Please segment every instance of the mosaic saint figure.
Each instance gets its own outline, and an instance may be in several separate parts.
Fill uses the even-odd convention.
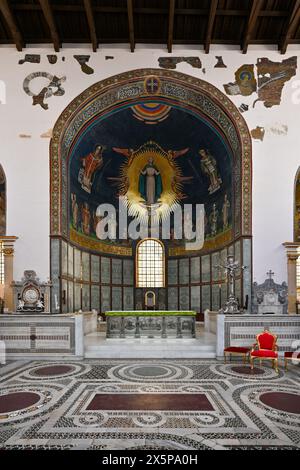
[[[214,237],[217,233],[217,228],[218,216],[219,212],[216,208],[216,203],[214,203],[213,206],[211,214],[210,213],[209,219],[211,230],[211,236]]]
[[[199,153],[200,157],[200,161],[201,169],[210,180],[210,185],[208,189],[209,194],[216,192],[220,187],[222,183],[222,180],[218,172],[216,159],[211,155],[209,151],[204,149],[200,149]]]
[[[76,194],[72,193],[71,196],[71,201],[72,215],[73,225],[76,230],[78,230],[79,222],[79,206],[78,206]]]
[[[148,162],[144,169],[141,171],[139,181],[139,191],[141,195],[146,202],[147,205],[155,204],[160,197],[162,192],[162,181],[160,173],[158,169],[154,165],[153,158],[149,158]]]
[[[85,235],[89,235],[90,233],[90,224],[91,218],[89,206],[87,202],[84,202],[84,203],[81,209],[82,227],[82,231]]]
[[[96,172],[103,166],[103,152],[106,148],[100,145],[97,145],[94,150],[94,151],[89,154],[81,159],[82,167],[79,171],[78,176],[78,180],[81,185],[82,189],[91,194],[91,191],[95,176]]]
[[[225,193],[224,200],[222,208],[223,227],[224,230],[228,228],[229,222],[229,221],[230,201],[228,200],[227,193]]]

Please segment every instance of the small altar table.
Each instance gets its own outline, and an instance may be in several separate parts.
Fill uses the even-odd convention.
[[[106,338],[126,338],[130,337],[139,338],[143,337],[152,338],[196,338],[195,329],[196,311],[148,311],[108,311],[105,313],[106,317]]]

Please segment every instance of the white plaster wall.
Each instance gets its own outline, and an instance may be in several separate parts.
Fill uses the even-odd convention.
[[[7,235],[17,235],[15,263],[15,279],[19,279],[25,269],[35,269],[41,279],[49,278],[49,139],[41,138],[41,134],[53,127],[60,114],[72,99],[93,83],[112,75],[137,68],[158,67],[158,56],[169,56],[164,46],[153,48],[139,45],[134,53],[130,53],[127,46],[101,47],[97,53],[92,53],[89,47],[63,47],[56,65],[50,65],[45,55],[54,53],[52,47],[28,48],[21,54],[12,47],[0,47],[0,79],[6,84],[6,104],[0,104],[0,160],[7,175]],[[294,97],[300,102],[300,92],[292,88],[300,78],[300,67],[296,75],[284,87],[281,104],[268,109],[259,101],[253,110],[252,104],[258,95],[254,94],[249,97],[233,96],[232,100],[238,106],[242,103],[250,104],[249,111],[242,113],[250,129],[260,126],[267,128],[277,123],[289,126],[287,136],[275,135],[267,131],[263,142],[253,140],[253,233],[254,279],[259,282],[264,281],[266,271],[271,267],[275,272],[275,280],[280,282],[287,279],[285,251],[281,243],[293,240],[293,196],[294,178],[300,163],[300,103],[296,104]],[[286,55],[282,56],[272,47],[250,47],[247,55],[243,55],[238,49],[225,46],[212,47],[210,54],[206,55],[196,45],[188,48],[176,46],[172,55],[199,56],[206,73],[185,63],[177,65],[177,71],[189,74],[210,82],[224,92],[223,83],[234,82],[234,72],[243,64],[255,64],[258,57],[266,57],[277,62],[296,54],[300,60],[300,46],[290,46]],[[39,106],[32,107],[32,99],[23,92],[23,79],[34,71],[48,72],[59,77],[65,75],[67,79],[64,85],[66,92],[63,97],[53,97],[47,101],[50,110],[45,111]],[[95,69],[94,75],[85,75],[72,54],[91,54],[89,65]],[[26,52],[41,54],[41,64],[17,64]],[[215,55],[222,55],[227,69],[215,69]],[[20,138],[18,134],[30,134],[31,138]],[[114,60],[105,60],[105,54],[114,56]]]

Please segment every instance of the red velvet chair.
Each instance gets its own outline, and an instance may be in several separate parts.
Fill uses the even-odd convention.
[[[296,363],[299,362],[300,362],[300,352],[296,351],[286,351],[284,354],[285,369],[287,370],[288,366],[288,362],[289,360],[293,362],[295,361]]]
[[[254,367],[254,359],[259,358],[261,363],[263,359],[268,359],[272,360],[273,366],[278,373],[278,355],[276,341],[277,343],[277,335],[276,335],[266,330],[256,336],[256,342],[253,347],[250,353],[250,359],[251,369],[255,368]]]

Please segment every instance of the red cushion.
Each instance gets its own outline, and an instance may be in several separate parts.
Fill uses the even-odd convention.
[[[224,352],[228,352],[243,353],[248,353],[251,349],[252,348],[246,347],[236,347],[232,346],[224,349]]]
[[[288,351],[284,353],[284,357],[287,358],[291,358],[300,359],[300,352],[298,353],[295,351]]]
[[[251,356],[256,357],[269,357],[276,358],[278,357],[278,353],[275,351],[269,350],[265,350],[261,349],[259,350],[255,350],[251,352]]]
[[[276,342],[276,338],[271,334],[267,331],[265,331],[257,336],[257,340],[259,344],[259,348],[262,349],[268,349],[272,350]]]

